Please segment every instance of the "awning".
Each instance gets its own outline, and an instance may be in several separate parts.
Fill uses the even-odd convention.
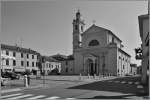
[[[25,72],[25,69],[23,68],[14,68],[15,72]]]
[[[40,70],[36,67],[33,67],[32,70],[37,70],[35,71]]]
[[[15,60],[17,58],[14,57],[2,54],[1,53],[1,57],[2,61],[4,59],[10,59]]]

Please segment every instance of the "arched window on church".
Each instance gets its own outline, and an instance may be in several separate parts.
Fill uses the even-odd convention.
[[[92,40],[89,42],[89,46],[98,46],[99,44],[100,43],[96,40]]]

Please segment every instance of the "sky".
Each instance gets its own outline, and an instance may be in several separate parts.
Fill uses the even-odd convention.
[[[139,32],[138,15],[148,14],[148,1],[126,1],[118,0],[114,1],[82,0],[41,0],[42,1],[36,0],[29,0],[25,1],[21,0],[22,1],[16,0],[18,1],[5,1],[1,3],[1,23],[1,43],[7,44],[9,45],[13,45],[17,44],[18,45],[26,48],[30,48],[37,51],[43,55],[47,55],[48,56],[56,54],[62,54],[67,55],[72,54],[72,34],[73,30],[72,26],[72,22],[78,9],[79,9],[83,19],[85,20],[85,30],[92,25],[94,19],[96,25],[110,30],[121,39],[124,46],[124,50],[131,55],[131,62],[134,63],[140,64],[140,62],[135,60],[135,54],[134,49],[141,45],[141,41]]]

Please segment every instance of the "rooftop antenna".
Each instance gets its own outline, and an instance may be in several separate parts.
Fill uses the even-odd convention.
[[[23,39],[24,38],[20,37],[20,45],[21,49],[23,45]]]

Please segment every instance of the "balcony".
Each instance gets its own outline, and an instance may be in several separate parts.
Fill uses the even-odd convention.
[[[141,60],[142,58],[142,49],[140,48],[135,48],[135,52],[136,56],[134,57],[138,60]]]

